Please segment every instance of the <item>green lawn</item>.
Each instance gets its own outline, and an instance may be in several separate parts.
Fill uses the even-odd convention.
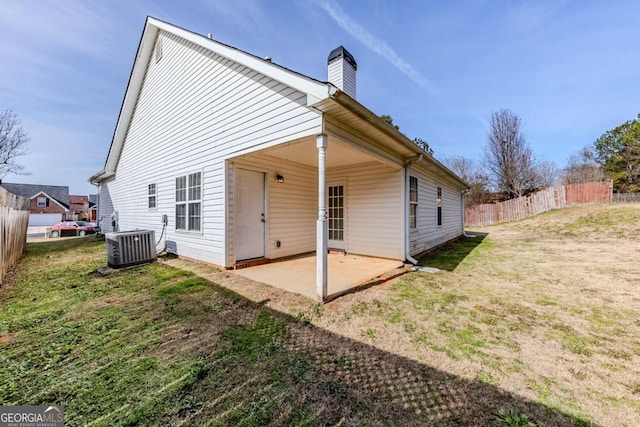
[[[124,270],[103,278],[94,271],[104,263],[104,243],[88,238],[30,244],[9,291],[5,290],[0,317],[0,375],[0,404],[19,405],[56,403],[64,406],[68,425],[295,425],[348,424],[390,422],[398,415],[384,405],[384,396],[371,397],[350,389],[331,373],[315,367],[304,349],[292,350],[290,329],[298,320],[275,312],[183,270],[156,264]]]
[[[575,396],[583,385],[569,386],[552,372],[541,374],[529,365],[527,335],[542,333],[545,340],[559,343],[552,350],[577,357],[570,365],[577,377],[589,375],[589,358],[596,358],[598,369],[620,370],[637,361],[636,347],[605,343],[609,358],[602,358],[603,337],[627,322],[627,312],[616,317],[604,306],[597,312],[588,304],[576,318],[588,318],[601,335],[569,322],[555,311],[578,309],[553,287],[529,286],[527,293],[518,294],[504,284],[533,281],[525,263],[517,271],[504,265],[505,251],[516,250],[502,242],[499,232],[492,229],[488,234],[443,249],[424,262],[446,270],[436,276],[412,272],[388,284],[342,298],[322,308],[309,304],[302,313],[273,307],[287,302],[254,301],[186,270],[159,263],[122,270],[105,277],[95,271],[105,263],[105,244],[91,237],[30,244],[10,283],[0,289],[0,405],[63,404],[68,425],[203,425],[278,426],[363,425],[444,426],[471,425],[517,426],[540,425],[612,425],[595,415]],[[605,389],[600,390],[600,401],[632,410],[638,402],[629,397],[640,390],[636,379],[636,390],[617,400]],[[530,263],[536,259],[545,248],[531,249]],[[526,384],[528,394],[513,388],[512,384]],[[599,391],[584,387],[590,398]],[[536,245],[525,238],[521,247]]]

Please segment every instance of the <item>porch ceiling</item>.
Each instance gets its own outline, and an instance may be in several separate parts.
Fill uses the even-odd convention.
[[[264,154],[286,160],[314,167],[318,166],[318,155],[315,138],[308,138],[298,142],[285,144],[266,150]],[[327,168],[340,167],[371,162],[376,160],[376,158],[349,146],[329,136],[329,141],[327,151]]]

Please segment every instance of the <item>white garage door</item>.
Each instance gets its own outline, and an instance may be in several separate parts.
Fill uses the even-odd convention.
[[[30,213],[28,226],[32,227],[33,226],[49,226],[61,221],[62,219],[62,214],[42,214],[36,213],[31,215]]]

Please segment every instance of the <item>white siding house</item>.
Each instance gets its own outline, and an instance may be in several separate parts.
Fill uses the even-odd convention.
[[[333,51],[328,61],[335,78],[323,83],[229,46],[153,18],[147,19],[104,169],[89,179],[98,187],[98,217],[103,230],[153,229],[165,241],[175,242],[179,255],[231,268],[250,259],[273,259],[310,252],[325,254],[330,249],[357,254],[411,261],[413,256],[462,235],[462,193],[467,187],[464,182],[407,138],[355,100],[355,59],[342,47]],[[318,295],[326,297],[327,256],[318,256]],[[162,217],[169,218],[165,228]]]

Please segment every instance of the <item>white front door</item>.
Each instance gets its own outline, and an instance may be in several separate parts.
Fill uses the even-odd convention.
[[[234,237],[234,252],[236,261],[265,257],[265,173],[242,169],[236,169],[235,182]]]
[[[345,228],[346,224],[345,217],[345,187],[344,182],[340,183],[330,183],[327,189],[328,201],[327,199],[328,215],[328,245],[330,249],[345,250],[345,238],[346,232]]]

